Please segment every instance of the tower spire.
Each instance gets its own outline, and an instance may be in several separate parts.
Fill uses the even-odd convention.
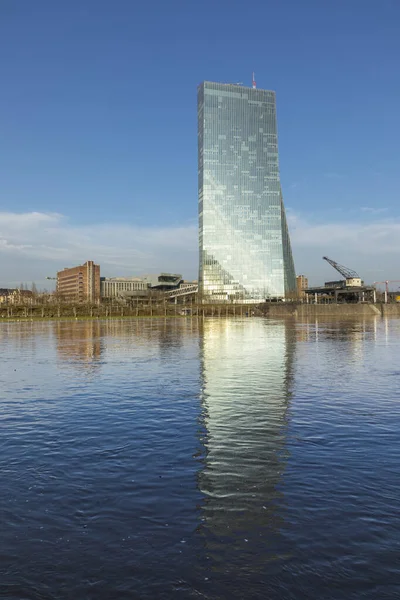
[[[256,89],[256,87],[255,74],[253,71],[252,78],[252,85],[253,89]]]

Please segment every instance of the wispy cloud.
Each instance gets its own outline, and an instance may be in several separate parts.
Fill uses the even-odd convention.
[[[172,227],[143,227],[126,224],[109,224],[75,225],[66,216],[38,212],[22,213],[2,212],[0,216],[0,287],[33,280],[40,285],[44,286],[46,275],[54,275],[57,270],[92,259],[101,264],[102,275],[138,275],[146,272],[168,271],[181,272],[185,277],[192,278],[197,277],[198,247],[198,234],[196,221]],[[360,211],[350,219],[345,217],[333,221],[325,215],[318,217],[287,210],[294,256],[297,270],[308,275],[313,283],[331,277],[330,268],[321,258],[327,255],[359,272],[361,276],[370,281],[383,278],[400,279],[399,259],[400,253],[400,220],[383,218],[371,211]]]
[[[388,208],[384,207],[378,208],[370,207],[364,206],[366,207],[361,207],[361,211],[365,213],[367,213],[371,215],[376,215],[384,213],[388,211]]]
[[[191,277],[196,275],[197,267],[197,224],[191,223],[173,227],[142,227],[124,224],[97,224],[80,226],[73,224],[63,215],[40,213],[19,213],[3,212],[0,216],[0,254],[2,258],[0,270],[0,287],[5,283],[1,280],[13,281],[27,278],[26,269],[33,271],[29,278],[44,282],[44,276],[54,274],[57,270],[89,260],[94,260],[100,264],[104,274],[138,274],[149,271],[177,271]],[[24,263],[23,273],[18,273]]]
[[[388,254],[400,253],[400,221],[386,219],[367,223],[352,221],[345,221],[330,223],[311,221],[301,215],[289,213],[288,217],[291,228],[291,236],[294,245],[310,247],[337,245],[338,249],[340,243],[342,251],[355,250],[359,253],[365,255]]]
[[[367,222],[356,220],[343,220],[332,222],[328,222],[322,218],[318,219],[288,211],[288,218],[296,265],[299,272],[304,271],[315,283],[329,273],[329,268],[322,260],[322,256],[327,254],[339,262],[353,268],[369,281],[379,278],[385,273],[385,278],[394,279],[400,279],[399,259],[400,253],[400,220],[392,219],[371,219]],[[374,214],[368,213],[372,218]]]

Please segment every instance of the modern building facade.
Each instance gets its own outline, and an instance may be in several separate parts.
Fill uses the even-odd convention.
[[[147,282],[148,285],[152,290],[165,291],[171,290],[179,287],[179,286],[183,280],[181,274],[163,273],[158,274],[153,274],[143,275],[143,280]]]
[[[144,275],[138,277],[126,277],[100,278],[100,289],[101,297],[105,299],[115,298],[119,296],[123,297],[132,296],[141,296],[155,292],[163,292],[175,289],[179,287],[183,280],[181,274],[161,273]]]
[[[65,269],[57,273],[57,294],[65,300],[73,302],[94,302],[100,299],[100,266],[91,261],[87,261],[84,265]]]
[[[199,196],[199,291],[204,301],[259,302],[269,298],[281,298],[296,293],[296,278],[280,183],[277,136],[275,92],[245,87],[239,85],[204,82],[198,87],[198,156]]]
[[[145,292],[148,288],[147,282],[140,278],[136,277],[120,277],[108,278],[102,277],[100,281],[100,293],[102,298],[114,298],[123,295],[127,292]]]

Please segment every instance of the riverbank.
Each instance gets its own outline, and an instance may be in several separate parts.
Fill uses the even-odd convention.
[[[48,306],[12,306],[0,308],[0,322],[37,321],[70,321],[108,319],[125,319],[193,317],[197,318],[220,317],[259,317],[280,318],[284,317],[301,318],[352,318],[385,316],[400,316],[400,304],[312,304],[290,303],[266,303],[258,305],[240,305],[230,304],[213,305],[193,304],[169,304],[153,306],[144,306],[132,308],[124,307],[72,305]]]
[[[0,318],[0,323],[21,322],[83,322],[87,321],[91,322],[102,321],[106,320],[111,321],[130,320],[135,319],[139,320],[146,319],[166,319],[183,318],[183,315],[171,315],[173,314],[166,315],[154,314],[152,315],[129,315],[89,316],[91,315],[72,317],[74,316],[47,316],[43,317],[33,316],[4,317]]]
[[[400,304],[374,304],[370,303],[350,304],[294,304],[264,304],[262,310],[264,316],[281,316],[306,317],[352,317],[356,318],[361,317],[392,316],[400,316]]]

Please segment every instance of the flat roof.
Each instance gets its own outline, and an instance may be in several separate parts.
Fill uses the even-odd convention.
[[[367,291],[373,291],[375,288],[371,286],[360,286],[338,287],[327,287],[321,286],[323,287],[315,287],[302,290],[306,293],[330,293],[334,292],[343,293],[351,293]]]

